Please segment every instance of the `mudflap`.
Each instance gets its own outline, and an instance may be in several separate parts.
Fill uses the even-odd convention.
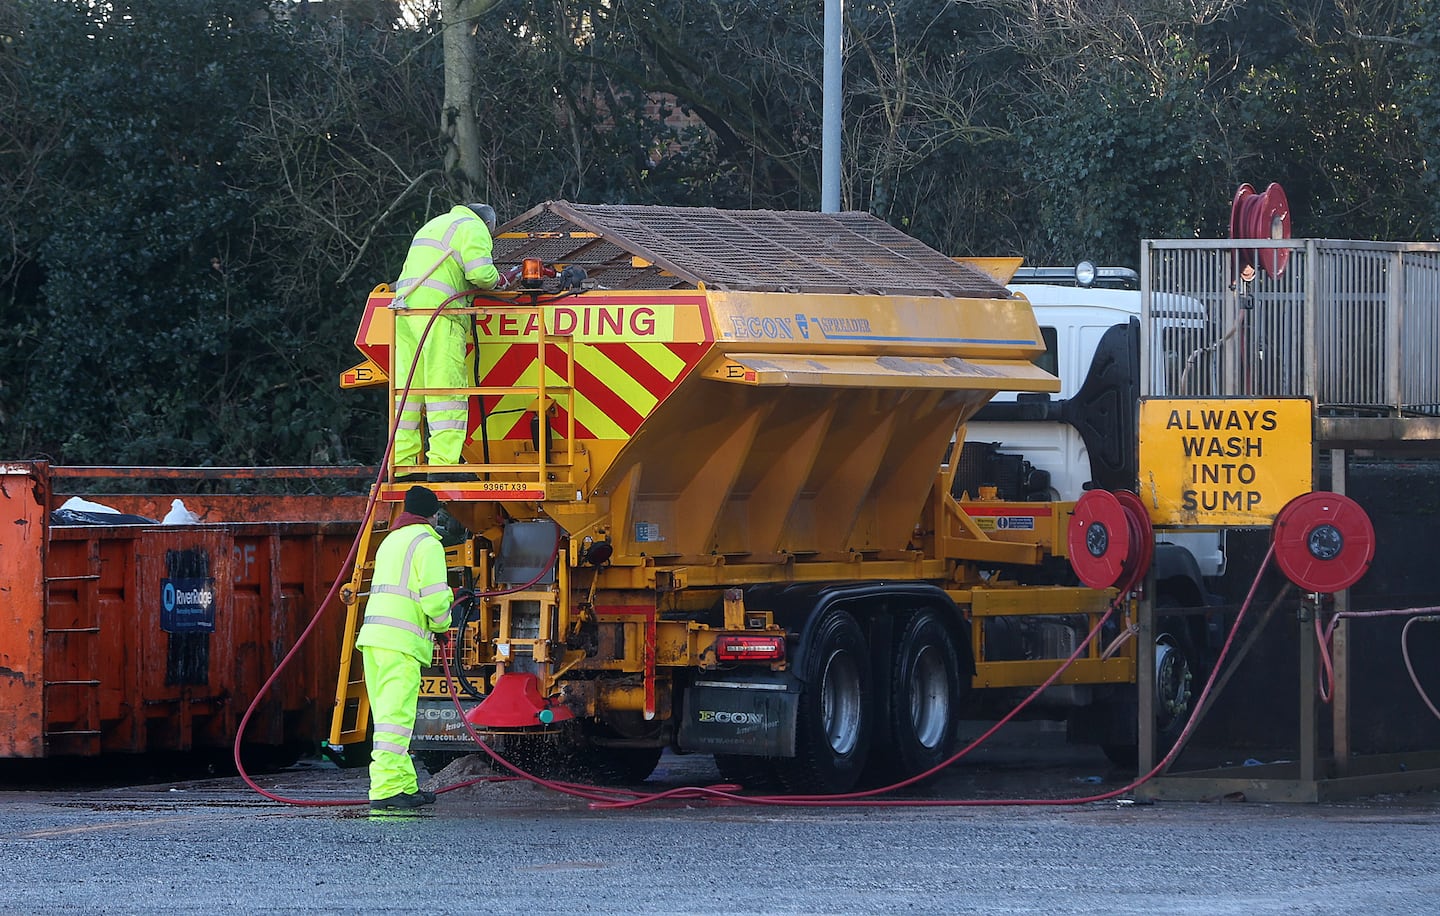
[[[421,698],[417,705],[417,716],[410,747],[417,750],[458,750],[475,746],[453,701],[449,699],[431,699]]]
[[[692,752],[777,757],[794,757],[795,749],[798,691],[789,685],[772,682],[755,683],[727,682],[720,684],[702,682],[685,690],[683,717],[677,743],[681,749]]]

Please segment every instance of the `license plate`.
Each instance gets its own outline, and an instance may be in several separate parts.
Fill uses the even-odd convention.
[[[421,676],[419,696],[426,697],[448,698],[452,695],[451,690],[462,695],[463,691],[458,681],[453,681],[453,689],[446,684],[451,680],[443,676]]]

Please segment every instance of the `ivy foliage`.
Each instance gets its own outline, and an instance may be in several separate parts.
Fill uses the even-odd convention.
[[[70,463],[157,463],[199,461],[218,455],[261,462],[305,450],[315,435],[286,421],[297,379],[266,360],[285,328],[271,314],[262,338],[255,333],[267,294],[263,275],[231,276],[226,269],[232,253],[249,246],[252,203],[232,187],[244,119],[262,74],[284,68],[284,47],[270,27],[264,3],[248,0],[195,4],[177,0],[147,0],[124,6],[41,0],[23,3],[25,29],[12,46],[26,85],[23,117],[55,127],[32,164],[33,179],[15,230],[31,288],[12,313],[22,331],[4,353],[9,379],[5,445],[10,454],[45,454]]]
[[[1425,202],[1420,209],[1423,222],[1418,234],[1429,238],[1440,234],[1440,9],[1435,0],[1413,0],[1413,21],[1416,25],[1405,55],[1411,68],[1401,93],[1401,107],[1411,112],[1415,120],[1417,142],[1424,167],[1422,173],[1419,198]]]
[[[482,125],[481,185],[448,172],[440,122],[444,81],[440,5],[367,0],[275,4],[272,0],[2,0],[0,13],[0,377],[0,456],[72,463],[287,464],[378,460],[386,408],[374,390],[339,391],[337,374],[360,359],[350,342],[367,291],[393,279],[416,225],[478,192],[507,219],[547,199],[782,209],[818,207],[823,99],[822,5],[811,0],[498,0],[467,25],[483,68],[471,115]],[[869,211],[951,254],[1022,255],[1032,263],[1068,264],[1085,257],[1134,267],[1141,238],[1224,234],[1236,185],[1282,182],[1290,196],[1297,235],[1433,239],[1440,227],[1434,164],[1440,154],[1439,33],[1433,0],[1125,0],[1096,5],[1056,0],[879,0],[845,4],[843,207]]]

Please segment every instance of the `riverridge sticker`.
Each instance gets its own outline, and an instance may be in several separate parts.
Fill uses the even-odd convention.
[[[161,631],[173,633],[196,632],[213,632],[215,628],[215,579],[207,577],[165,578],[161,580]]]
[[[1263,526],[1271,524],[1286,502],[1312,489],[1313,411],[1309,399],[1145,399],[1140,404],[1140,470],[1139,491],[1154,524],[1169,526]]]

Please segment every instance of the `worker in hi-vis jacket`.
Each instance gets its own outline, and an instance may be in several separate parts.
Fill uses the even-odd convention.
[[[402,390],[408,376],[412,388],[466,388],[465,355],[473,315],[442,315],[436,318],[417,357],[417,344],[432,316],[401,313],[396,315],[393,375],[395,379],[398,420],[394,440],[394,465],[418,465],[423,450],[428,465],[459,465],[468,423],[467,397],[459,394],[413,395],[402,400]],[[424,224],[415,235],[395,287],[394,309],[434,309],[442,307],[468,307],[471,303],[459,294],[470,289],[491,290],[502,283],[493,262],[493,231],[498,220],[494,208],[482,203],[460,205]],[[468,479],[473,475],[437,473],[432,480]],[[421,423],[422,412],[429,435],[428,448],[422,440]],[[397,471],[397,479],[418,479],[414,472]]]
[[[416,719],[421,667],[432,663],[435,634],[446,634],[451,624],[452,591],[448,584],[445,552],[435,527],[441,507],[436,494],[426,487],[413,486],[405,493],[404,508],[378,549],[364,619],[355,643],[363,655],[364,674],[374,728],[369,794],[371,809],[414,808],[435,802],[435,793],[419,790],[416,771],[408,751]]]

